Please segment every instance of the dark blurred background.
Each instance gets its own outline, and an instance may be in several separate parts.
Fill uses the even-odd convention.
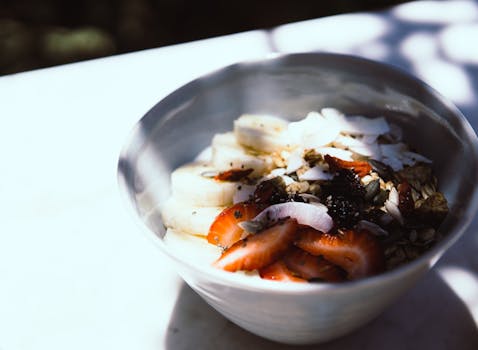
[[[88,59],[178,43],[255,29],[266,29],[287,23],[336,14],[360,11],[380,10],[399,3],[408,2],[403,0],[314,0],[251,0],[231,1],[209,0],[22,0],[0,0],[0,75],[8,74]]]

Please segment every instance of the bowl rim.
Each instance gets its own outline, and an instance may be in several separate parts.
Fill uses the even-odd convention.
[[[462,128],[471,147],[472,152],[478,160],[478,139],[476,134],[466,118],[452,102],[426,83],[403,68],[387,63],[373,60],[355,55],[327,52],[301,52],[297,53],[274,53],[261,58],[246,60],[220,67],[193,79],[175,89],[152,106],[134,125],[119,154],[117,165],[117,179],[121,195],[129,214],[138,225],[141,231],[157,245],[164,254],[174,261],[179,266],[184,267],[223,285],[249,291],[262,291],[274,294],[313,294],[319,292],[335,292],[347,290],[351,288],[358,289],[372,288],[376,285],[384,282],[398,279],[424,267],[429,270],[441,257],[467,230],[478,209],[478,188],[473,188],[467,207],[450,231],[438,242],[422,255],[412,261],[379,274],[360,279],[338,283],[278,283],[274,281],[252,278],[216,269],[212,267],[199,267],[188,261],[183,260],[170,251],[160,237],[147,226],[137,213],[124,175],[123,161],[126,159],[140,126],[148,120],[157,118],[153,113],[155,109],[175,99],[178,95],[222,74],[230,74],[242,69],[249,69],[271,63],[279,66],[292,61],[300,61],[304,59],[318,59],[322,58],[335,59],[362,64],[366,64],[402,77],[411,83],[421,87],[446,108]],[[476,178],[478,183],[478,172]]]

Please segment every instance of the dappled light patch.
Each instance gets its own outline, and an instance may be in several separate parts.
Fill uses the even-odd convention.
[[[280,26],[273,30],[271,34],[278,50],[282,52],[291,52],[321,50],[325,50],[346,53],[351,53],[356,48],[373,41],[388,32],[389,26],[385,20],[378,15],[368,14],[351,14],[340,16],[340,26],[337,28],[337,20],[336,16],[325,18],[306,21],[289,25]]]
[[[399,46],[399,51],[411,64],[416,73],[424,80],[433,87],[452,100],[457,103],[468,105],[472,104],[474,100],[474,95],[472,83],[469,76],[464,68],[458,64],[452,61],[443,59],[440,54],[440,46],[439,35],[424,31],[411,34],[403,39]]]
[[[456,64],[448,62],[438,58],[427,60],[414,63],[414,68],[421,78],[441,93],[455,102],[465,105],[473,104],[474,98],[472,83],[464,68]]]
[[[416,1],[404,4],[395,8],[392,12],[398,19],[411,22],[415,22],[425,24],[447,24],[459,22],[470,21],[478,19],[478,6],[474,2],[463,0],[458,0],[454,1]]]
[[[411,34],[403,39],[399,46],[401,54],[411,60],[421,60],[435,57],[437,53],[438,47],[436,37],[432,34],[428,32],[422,31],[424,32],[418,32]]]
[[[474,23],[454,25],[445,28],[439,36],[439,43],[442,50],[447,57],[463,64],[478,64],[478,46],[477,42],[478,36],[478,23]]]
[[[385,60],[392,54],[392,50],[390,46],[380,40],[373,40],[375,41],[368,42],[356,48],[356,54],[370,59],[379,60]]]
[[[475,274],[461,267],[456,267],[450,266],[438,269],[438,272],[443,281],[448,285],[463,302],[467,307],[471,314],[478,328],[478,279]]]

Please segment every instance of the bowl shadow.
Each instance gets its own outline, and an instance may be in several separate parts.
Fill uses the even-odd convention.
[[[376,319],[358,330],[344,337],[319,345],[294,346],[273,342],[250,333],[237,326],[222,316],[211,307],[184,282],[181,288],[171,317],[163,347],[167,350],[206,349],[210,350],[219,349],[270,349],[278,350],[299,349],[306,350],[319,348],[324,350],[347,349],[381,349],[386,348],[390,350],[409,349],[458,349],[465,350],[478,349],[478,332],[477,325],[466,306],[454,292],[439,276],[433,269],[425,278]]]

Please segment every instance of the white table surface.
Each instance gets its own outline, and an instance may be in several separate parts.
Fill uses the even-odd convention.
[[[143,235],[119,194],[116,178],[117,158],[132,126],[150,107],[177,87],[202,74],[240,60],[258,58],[278,52],[323,51],[350,53],[394,64],[418,76],[456,103],[477,131],[478,127],[478,1],[419,1],[401,5],[384,12],[348,14],[286,25],[267,31],[255,31],[7,76],[0,78],[0,264],[0,350],[113,349],[293,349],[257,337],[232,324],[214,311],[182,282],[150,239]],[[341,339],[322,345],[320,349],[478,349],[478,223],[476,219],[462,238],[421,282],[369,325]]]

